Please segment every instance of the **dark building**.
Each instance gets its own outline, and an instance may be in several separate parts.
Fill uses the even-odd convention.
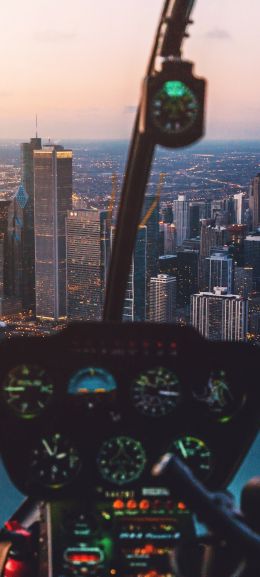
[[[187,249],[180,249],[177,253],[177,306],[182,307],[189,305],[191,295],[195,293],[198,289],[198,261],[199,255],[198,251],[195,251]]]
[[[235,224],[226,226],[226,242],[229,248],[229,252],[232,256],[235,262],[240,266],[244,266],[244,242],[247,232],[247,228],[245,224]]]
[[[226,227],[222,226],[216,226],[214,220],[210,219],[203,219],[201,222],[200,247],[199,260],[199,290],[207,290],[207,279],[206,262],[206,258],[210,256],[212,248],[218,247],[222,247],[226,244],[227,234]]]
[[[189,204],[189,234],[190,238],[194,238],[200,235],[200,230],[201,226],[200,222],[204,217],[205,219],[205,202],[199,201],[191,201]]]
[[[159,274],[165,274],[171,276],[176,276],[177,274],[177,255],[173,254],[175,255],[169,254],[171,255],[164,255],[159,257]]]
[[[247,266],[249,267],[240,267],[235,264],[234,275],[234,293],[242,296],[247,299],[251,294],[253,290],[253,267]]]
[[[36,316],[44,320],[59,320],[66,318],[66,243],[65,222],[67,211],[72,209],[72,150],[66,150],[61,146],[54,146],[50,145],[34,151],[34,181],[35,203],[34,221],[35,233],[35,277],[36,299]]]
[[[260,288],[260,233],[256,233],[249,235],[245,238],[244,244],[245,266],[251,266],[253,269],[253,289],[259,292]]]
[[[249,207],[251,214],[252,229],[253,231],[257,229],[260,224],[260,172],[259,174],[253,178],[250,185],[249,194]]]
[[[23,212],[18,195],[19,190],[21,195],[20,187],[16,193],[9,193],[1,194],[0,199],[0,314],[3,316],[16,314],[22,310],[22,304],[21,300],[22,292],[22,240]]]
[[[29,143],[25,143],[21,144],[21,162],[22,172],[21,181],[24,188],[23,225],[23,239],[22,256],[23,266],[22,297],[23,306],[24,310],[32,310],[35,314],[35,255],[34,232],[34,179],[33,156],[33,151],[41,149],[41,139],[36,137],[31,139]]]

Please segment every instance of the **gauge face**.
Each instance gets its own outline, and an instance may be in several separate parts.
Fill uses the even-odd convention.
[[[77,475],[81,467],[81,463],[78,453],[69,440],[59,433],[55,433],[41,438],[38,446],[33,450],[30,468],[31,476],[32,481],[40,484],[46,487],[53,488],[60,488],[72,482]]]
[[[162,417],[172,412],[180,400],[180,385],[179,380],[175,373],[163,367],[157,367],[143,372],[137,377],[132,386],[132,396],[134,405],[138,411],[144,415],[152,417]]]
[[[123,485],[135,481],[141,476],[146,464],[146,455],[142,444],[138,441],[132,438],[124,436],[120,436],[109,439],[102,444],[102,445],[97,458],[98,469],[103,479],[118,485]]]
[[[74,395],[96,395],[101,394],[110,393],[116,390],[116,383],[112,375],[105,370],[101,368],[91,367],[87,367],[82,369],[75,374],[71,379],[69,383],[68,389],[68,393]]]
[[[153,97],[151,104],[151,113],[154,124],[165,134],[180,134],[190,128],[194,122],[197,116],[199,108],[198,102],[193,92],[187,85],[180,81],[174,80],[176,81],[166,81]]]
[[[217,369],[211,371],[207,384],[201,391],[194,393],[194,395],[198,400],[206,405],[210,412],[222,422],[229,421],[234,414],[241,408],[245,399],[244,395],[239,386],[235,389],[230,384],[229,379],[225,370]]]
[[[212,455],[210,450],[204,441],[194,437],[190,436],[184,436],[175,440],[172,445],[171,450],[177,453],[179,457],[183,459],[185,462],[191,469],[195,476],[201,479],[205,480],[209,475],[211,471]]]
[[[18,415],[22,418],[27,419],[36,417],[47,405],[53,393],[53,384],[50,378],[44,369],[36,365],[22,364],[11,369],[6,376],[3,382],[3,393],[5,400],[10,408]]]

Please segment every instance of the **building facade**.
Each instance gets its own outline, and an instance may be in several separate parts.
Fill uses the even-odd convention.
[[[65,223],[66,216],[72,205],[72,150],[63,150],[63,147],[50,145],[34,151],[34,188],[35,196],[34,217],[35,239],[35,276],[36,298],[36,316],[44,320],[60,320],[66,318],[66,246]]]
[[[156,322],[174,322],[176,317],[176,278],[168,275],[159,274],[155,277],[151,278],[150,289],[150,316],[149,320]]]

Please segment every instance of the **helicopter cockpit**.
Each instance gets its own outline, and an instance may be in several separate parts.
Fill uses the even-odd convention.
[[[102,322],[71,323],[62,331],[50,336],[13,337],[0,342],[0,432],[2,460],[12,482],[26,499],[0,531],[0,577],[195,577],[252,577],[258,574],[260,562],[259,506],[260,478],[253,479],[243,488],[240,511],[229,489],[230,483],[258,435],[260,396],[258,381],[259,349],[249,343],[205,340],[194,328],[170,323],[122,322],[125,295],[137,231],[142,228],[151,208],[142,219],[142,205],[156,145],[175,149],[192,144],[204,135],[206,81],[193,74],[193,64],[182,59],[182,45],[190,25],[195,0],[165,0],[146,73],[129,152],[113,244]]]

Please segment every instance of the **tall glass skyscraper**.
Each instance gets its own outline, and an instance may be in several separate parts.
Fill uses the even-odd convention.
[[[70,320],[101,320],[102,316],[105,286],[106,277],[109,258],[109,248],[110,234],[108,228],[108,215],[107,211],[92,210],[68,210],[66,221],[67,272],[67,315]]]
[[[23,264],[22,295],[23,306],[24,310],[32,310],[35,314],[35,255],[34,232],[34,181],[33,158],[33,154],[34,150],[40,150],[42,146],[40,138],[36,137],[31,139],[30,142],[21,144],[21,160],[22,174],[21,181],[24,188],[23,215],[23,234],[22,257]]]
[[[40,150],[34,150],[34,186],[35,198],[34,215],[35,237],[35,275],[36,297],[36,316],[44,320],[58,320],[66,317],[66,251],[65,220],[67,213],[72,207],[72,150],[66,150],[61,146],[48,145]]]
[[[134,321],[144,321],[146,312],[146,273],[147,251],[147,226],[139,226],[136,239],[135,248],[132,260],[127,286],[124,304],[123,320],[131,322]]]

